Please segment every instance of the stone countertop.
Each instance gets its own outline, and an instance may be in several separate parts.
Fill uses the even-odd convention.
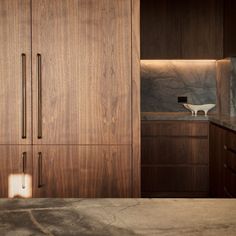
[[[214,115],[209,117],[209,121],[211,121],[211,122],[219,125],[234,131],[236,132],[236,117],[232,117],[225,115]]]
[[[202,235],[207,236],[236,236],[236,200],[232,199],[0,199],[0,235],[15,235],[19,236],[34,235],[43,235],[66,236],[75,235],[86,236],[90,235],[101,236],[140,236],[144,235],[151,236],[179,236],[198,236]]]
[[[149,121],[154,120],[162,120],[160,121],[167,120],[180,120],[199,121],[208,121],[208,116],[203,115],[193,116],[188,112],[142,112],[141,115],[141,120],[145,121],[145,120]]]
[[[144,121],[153,121],[157,120],[164,121],[164,120],[168,121],[178,121],[176,120],[185,121],[209,121],[234,131],[236,131],[236,117],[231,117],[227,115],[223,115],[211,114],[209,116],[201,115],[196,116],[192,116],[191,113],[185,112],[145,112],[141,113],[141,120]]]

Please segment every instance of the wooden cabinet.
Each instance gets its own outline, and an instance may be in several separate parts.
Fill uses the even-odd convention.
[[[37,145],[33,150],[34,182],[34,192],[33,193],[34,197],[131,197],[132,193],[131,184],[132,180],[131,171],[131,150],[130,146],[103,146],[103,145],[88,147],[90,146],[64,145],[57,145],[59,146],[50,145],[49,147]]]
[[[210,183],[210,192],[212,197],[236,197],[236,138],[236,133],[222,127],[210,123]]]
[[[72,0],[68,1],[62,0],[38,0],[32,2],[32,11],[33,19],[32,32],[33,36],[32,45],[33,65],[42,64],[33,68],[34,120],[34,144],[131,144],[131,71],[132,67],[131,16],[131,0],[113,1],[108,0],[102,1]],[[39,88],[38,75],[39,71],[41,79]],[[39,97],[38,90],[40,90],[40,99]]]
[[[208,181],[209,170],[208,163],[209,165],[208,122],[176,121],[142,121],[142,153],[141,157],[142,175],[142,196],[147,197],[208,197],[209,186]]]
[[[230,57],[236,56],[236,43],[235,45],[236,37],[236,31],[234,22],[236,21],[236,1],[234,0],[224,0],[224,57]]]
[[[236,0],[180,0],[176,1],[168,0],[141,0],[141,59],[218,59],[236,56],[236,48],[235,44],[236,38],[236,32],[234,23],[236,19]]]
[[[1,51],[0,60],[0,145],[8,144],[8,152],[18,154],[15,149],[14,144],[32,145],[33,150],[34,169],[31,176],[34,181],[33,189],[34,196],[47,197],[52,196],[57,197],[61,196],[66,197],[78,196],[83,197],[140,197],[140,89],[139,14],[139,0],[88,0],[1,0],[0,5],[0,47]],[[38,189],[36,183],[40,173],[37,167],[39,163],[37,158],[39,151],[44,172],[42,176],[43,187]],[[6,182],[7,174],[0,180]],[[1,194],[6,197],[6,191]]]
[[[231,131],[226,129],[225,132],[225,141],[223,147],[224,147],[223,164],[223,185],[225,196],[232,197],[236,198],[236,132]]]
[[[31,144],[31,37],[30,6],[30,0],[1,0],[0,5],[0,86],[0,144]]]
[[[144,59],[217,59],[223,57],[223,0],[197,0],[180,0],[176,1],[170,0],[141,0],[141,58]]]
[[[223,56],[223,16],[222,12],[223,4],[223,0],[179,0],[183,3],[179,6],[184,10],[180,10],[182,19],[182,36],[181,40],[182,42],[181,46],[183,59],[221,59]]]
[[[177,11],[179,3],[177,1],[165,0],[141,0],[141,55],[141,59],[168,59],[181,58],[181,21]]]
[[[32,197],[32,150],[31,145],[0,145],[0,185],[0,196],[5,198],[10,197]]]
[[[224,129],[217,126],[211,123],[210,124],[209,132],[210,136],[210,143],[209,141],[210,147],[210,157],[209,161],[210,171],[210,196],[213,197],[220,196],[224,196],[223,181],[223,161],[224,149],[225,131]]]

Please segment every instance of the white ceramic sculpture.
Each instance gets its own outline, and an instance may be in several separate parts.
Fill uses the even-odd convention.
[[[198,111],[204,111],[206,117],[208,112],[208,111],[214,108],[215,106],[215,104],[207,104],[199,105],[187,104],[183,104],[184,107],[191,111],[193,116],[195,116],[193,115],[197,116]]]

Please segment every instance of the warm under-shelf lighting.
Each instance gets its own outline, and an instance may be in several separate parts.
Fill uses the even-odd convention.
[[[205,68],[209,66],[216,65],[217,61],[215,60],[209,60],[203,59],[205,60],[141,60],[141,66],[144,65],[149,67],[150,68],[156,68],[154,69],[161,68],[166,68],[170,67],[175,66],[179,68],[184,68],[184,70],[197,67],[198,69],[202,67]]]
[[[142,61],[140,62],[151,63],[160,63],[164,62],[162,63],[166,62],[164,63],[169,62],[184,62],[193,63],[197,62],[195,63],[204,62],[215,62],[218,60],[214,59],[189,59],[191,60],[183,59],[143,59],[139,61]]]

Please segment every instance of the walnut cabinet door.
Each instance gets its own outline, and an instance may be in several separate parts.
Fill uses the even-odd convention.
[[[97,146],[60,145],[35,145],[33,149],[33,168],[34,172],[33,189],[33,196],[36,197],[116,197],[131,197],[131,159],[131,150],[130,146],[105,146],[101,145]]]
[[[131,36],[132,30],[131,23],[132,13],[131,0],[105,0],[101,1],[95,0],[32,0],[32,45],[33,77],[33,99],[34,103],[33,120],[33,144],[131,144],[131,110],[131,72],[132,68],[131,45]]]
[[[9,144],[31,144],[31,25],[30,0],[1,0],[0,3],[0,145]]]

